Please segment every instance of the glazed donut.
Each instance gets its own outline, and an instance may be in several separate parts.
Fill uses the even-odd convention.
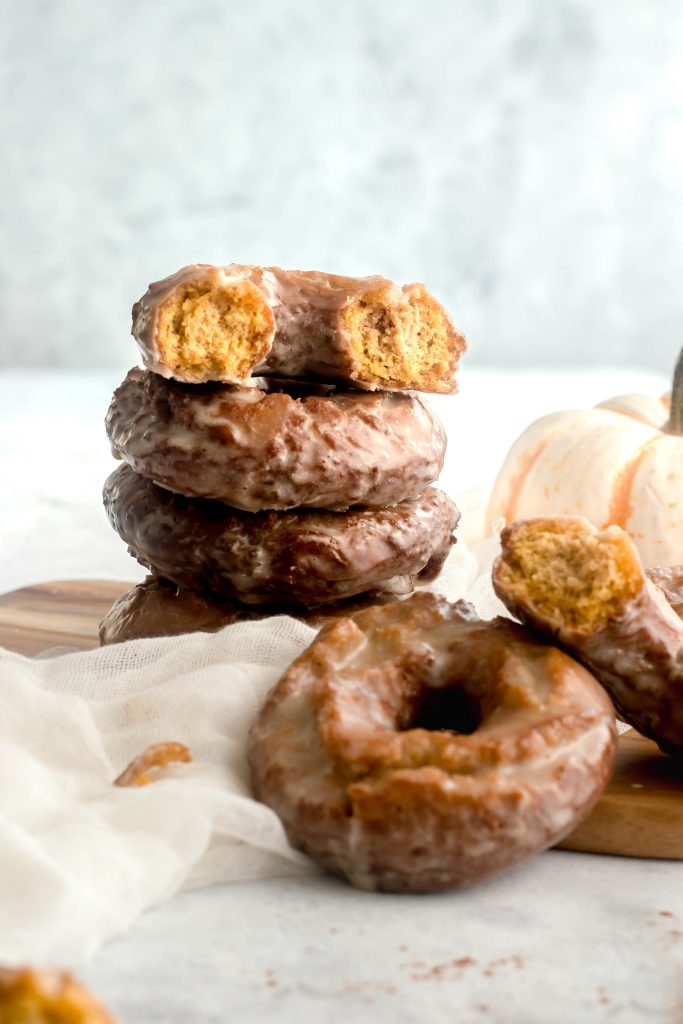
[[[236,508],[251,512],[304,506],[338,510],[354,505],[387,506],[417,496],[440,475],[447,443],[442,426],[420,398],[410,395],[381,392],[338,391],[309,385],[283,386],[262,381],[258,387],[244,388],[221,385],[186,385],[164,380],[157,375],[135,367],[115,393],[105,421],[114,456],[125,459],[139,474],[183,495],[217,499]]]
[[[518,864],[566,835],[594,803],[612,772],[617,734],[609,698],[589,673],[565,653],[532,639],[521,626],[504,619],[480,621],[471,607],[424,592],[383,608],[372,608],[327,626],[275,685],[249,736],[248,757],[255,796],[279,814],[291,844],[360,888],[401,892],[436,891],[479,880]]]
[[[645,574],[661,591],[674,612],[679,618],[683,618],[683,565],[667,567],[653,567],[645,569]]]
[[[317,629],[332,619],[347,615],[370,604],[385,603],[399,599],[396,595],[372,593],[308,611],[299,608],[283,606],[278,608],[246,607],[235,602],[184,588],[160,577],[149,576],[146,580],[120,596],[99,624],[99,639],[102,646],[134,639],[173,636],[194,632],[214,632],[234,623],[286,614],[306,622]]]
[[[456,332],[446,311],[420,283],[401,287],[381,277],[351,278],[316,272],[285,271],[280,268],[234,265],[219,267],[202,264],[189,266],[153,285],[134,306],[132,331],[147,367],[158,374],[191,383],[214,381],[245,385],[253,375],[332,381],[366,389],[409,389],[447,393],[455,392],[454,372],[466,344],[464,338]]]
[[[387,509],[362,509],[345,512],[310,511],[245,513],[214,501],[186,498],[153,484],[124,464],[111,474],[104,486],[104,503],[110,522],[142,565],[181,586],[250,604],[280,605],[291,602],[307,608],[334,602],[371,590],[394,593],[410,593],[416,578],[430,580],[438,574],[452,543],[452,534],[460,515],[446,494],[430,487],[420,497]]]
[[[119,596],[99,625],[99,639],[102,646],[134,639],[171,636],[192,632],[214,632],[232,623],[260,617],[258,611],[248,609],[229,601],[220,601],[185,588],[178,588],[176,584],[157,576],[148,576],[146,580]]]
[[[680,618],[682,570],[654,570],[650,577],[644,571],[636,547],[626,532],[614,525],[600,531],[581,516],[549,516],[517,521],[501,533],[502,552],[493,569],[493,588],[514,616],[547,636],[552,637],[593,672],[609,694],[620,717],[644,735],[654,740],[666,754],[683,757],[683,623]]]

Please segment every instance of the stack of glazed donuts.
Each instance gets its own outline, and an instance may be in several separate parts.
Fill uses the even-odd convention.
[[[133,368],[115,393],[105,421],[114,456],[124,461],[105,482],[104,503],[110,522],[151,577],[118,600],[101,625],[101,642],[219,627],[238,618],[283,610],[322,621],[353,604],[388,601],[411,592],[416,582],[436,577],[450,548],[459,513],[446,494],[430,486],[442,468],[446,442],[444,429],[418,392],[453,393],[455,369],[465,344],[443,308],[422,285],[398,286],[380,277],[358,279],[261,267],[193,265],[152,286],[133,308],[133,329],[146,369]]]

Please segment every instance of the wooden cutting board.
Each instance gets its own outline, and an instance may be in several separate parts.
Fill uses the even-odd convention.
[[[49,582],[23,588],[0,596],[0,645],[24,655],[35,655],[50,647],[66,645],[82,650],[98,647],[98,625],[117,597],[132,587],[133,583],[93,580],[70,580]]]
[[[655,744],[630,730],[620,737],[616,770],[608,787],[591,814],[558,846],[568,850],[650,858],[683,859],[683,765],[661,754]],[[0,596],[0,645],[26,655],[34,655],[51,646],[66,645],[82,650],[96,647],[98,623],[118,596],[132,586],[123,582],[74,580],[52,582],[24,588]]]

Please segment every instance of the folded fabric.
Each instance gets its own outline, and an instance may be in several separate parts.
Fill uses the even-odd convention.
[[[309,642],[315,631],[297,621],[280,616],[264,624],[247,623],[216,635],[200,634],[160,640],[142,640],[112,648],[31,660],[5,651],[0,652],[0,959],[11,961],[53,959],[68,963],[92,953],[106,938],[126,928],[145,907],[165,899],[180,888],[218,881],[312,870],[307,860],[289,848],[277,816],[251,799],[244,753],[246,734],[260,704],[282,670]],[[172,768],[154,785],[125,789],[112,785],[119,772],[150,744],[168,740],[178,740],[189,746],[195,762]]]

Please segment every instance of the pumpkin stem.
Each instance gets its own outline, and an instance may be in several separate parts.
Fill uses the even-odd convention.
[[[671,393],[670,416],[663,428],[664,432],[676,435],[683,435],[683,349],[678,357],[674,371]]]

